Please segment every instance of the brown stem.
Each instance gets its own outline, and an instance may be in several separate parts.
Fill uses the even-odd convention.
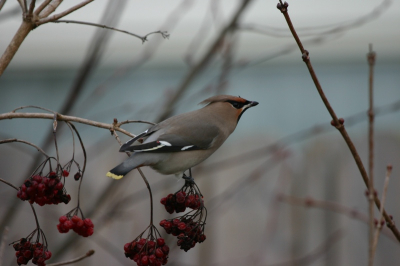
[[[384,223],[383,214],[383,209],[386,199],[388,186],[390,177],[392,170],[392,166],[388,164],[387,168],[383,191],[382,196],[380,212],[380,215],[373,239],[372,250],[370,255],[371,261],[371,265],[373,265],[374,256],[375,254],[380,233],[383,228]]]
[[[34,27],[32,23],[25,21],[24,20],[14,36],[12,40],[5,51],[0,59],[0,76],[1,76],[11,61],[26,37]]]
[[[369,183],[369,179],[366,171],[359,155],[356,149],[343,124],[344,120],[340,121],[337,117],[334,111],[326,97],[318,80],[310,60],[308,51],[304,49],[291,21],[287,9],[286,1],[285,4],[278,4],[278,9],[280,9],[285,18],[288,25],[302,53],[303,60],[306,64],[314,83],[321,98],[332,118],[333,119],[332,124],[337,128],[344,139],[350,150],[360,172],[364,182],[367,187]],[[387,226],[390,228],[397,239],[400,243],[400,233],[392,220],[385,210],[383,210],[383,214],[387,223]],[[375,205],[380,209],[381,204],[379,199],[374,194]]]
[[[375,230],[374,217],[374,195],[375,191],[374,186],[374,172],[373,174],[374,166],[374,122],[373,99],[373,69],[375,62],[375,54],[372,49],[372,43],[369,46],[369,52],[367,56],[369,67],[369,105],[368,116],[369,120],[368,133],[368,145],[369,163],[369,167],[368,171],[369,177],[368,191],[369,191],[368,197],[369,205],[369,258],[368,265],[371,266],[373,265],[374,257],[374,244],[375,240],[374,239],[375,231],[379,230]]]
[[[0,143],[1,144],[5,143],[18,142],[27,144],[35,148],[45,156],[48,158],[51,157],[45,153],[42,149],[34,144],[27,141],[21,140],[15,138],[13,139],[9,139],[1,140]]]
[[[69,260],[61,262],[49,264],[45,264],[48,266],[58,266],[72,264],[82,260],[93,255],[96,252],[93,250],[89,250],[86,254],[74,259]]]
[[[149,192],[150,198],[151,215],[150,216],[150,225],[152,228],[153,224],[153,198],[151,188],[148,182],[141,169],[139,168],[136,169],[139,171],[139,172],[144,181],[145,182]]]
[[[28,12],[29,17],[30,16],[32,16],[34,8],[35,8],[36,0],[31,0]]]
[[[34,11],[34,14],[38,16],[43,9],[52,1],[50,0],[46,0],[44,1],[43,1],[41,5]]]

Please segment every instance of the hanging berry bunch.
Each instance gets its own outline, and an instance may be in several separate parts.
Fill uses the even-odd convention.
[[[205,241],[206,237],[204,233],[205,228],[205,224],[207,213],[205,206],[197,210],[193,210],[185,215],[178,217],[174,219],[165,219],[160,222],[160,226],[164,228],[167,233],[178,237],[177,245],[183,250],[187,252],[190,249],[194,247],[197,243],[201,243]]]
[[[188,208],[195,210],[199,209],[204,204],[202,196],[199,192],[198,188],[193,181],[186,181],[184,186],[174,194],[170,194],[166,197],[165,197],[160,200],[161,204],[165,207],[166,211],[171,214],[175,211],[176,213],[183,212]]]
[[[206,238],[204,231],[205,224],[207,215],[207,211],[204,205],[203,197],[199,189],[192,178],[187,178],[184,185],[176,194],[171,194],[160,200],[170,214],[175,210],[177,213],[185,210],[187,206],[193,210],[184,215],[173,219],[165,219],[160,222],[160,226],[164,228],[167,233],[178,237],[177,245],[183,250],[187,252],[187,251],[192,248],[198,243],[202,243]]]
[[[22,238],[12,243],[14,248],[16,252],[17,261],[18,265],[26,265],[32,259],[32,263],[41,266],[46,266],[45,261],[51,258],[52,254],[51,252],[47,250],[47,243],[43,233],[41,229],[35,229],[32,233],[25,238]],[[36,233],[37,233],[36,240],[32,241]],[[42,238],[42,243],[38,241]]]
[[[49,157],[41,164],[33,175],[25,181],[19,189],[17,193],[17,197],[24,201],[28,200],[31,204],[36,203],[41,206],[48,204],[58,204],[62,202],[66,204],[71,200],[69,193],[68,195],[64,186],[65,179],[69,174],[68,170],[62,168],[57,163],[57,170],[48,172],[47,174],[43,174],[43,170],[48,163],[51,170],[51,158]]]
[[[125,256],[131,259],[136,262],[138,266],[159,266],[164,265],[167,263],[169,248],[165,243],[165,240],[161,236],[157,229],[152,224],[149,227],[131,242],[125,244],[124,246]],[[142,237],[148,230],[147,237]]]
[[[85,237],[91,236],[93,234],[94,230],[94,225],[90,218],[84,218],[83,214],[79,207],[77,207],[65,215],[61,216],[59,219],[59,224],[57,224],[57,228],[60,233],[66,233],[70,231],[71,229],[79,235]],[[78,216],[79,212],[82,217],[82,218]]]

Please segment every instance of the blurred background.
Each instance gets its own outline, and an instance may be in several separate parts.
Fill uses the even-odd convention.
[[[363,181],[351,155],[341,136],[330,124],[331,119],[320,99],[299,51],[283,17],[273,1],[252,1],[242,13],[235,29],[229,31],[215,49],[209,49],[232,18],[242,1],[174,1],[119,1],[95,1],[69,15],[65,19],[96,23],[128,31],[142,36],[155,31],[167,31],[170,35],[167,40],[159,34],[150,35],[147,42],[122,33],[84,25],[57,23],[44,24],[29,34],[6,70],[0,78],[0,113],[7,113],[20,106],[35,105],[66,114],[106,123],[130,119],[158,122],[160,118],[200,108],[197,104],[206,98],[216,94],[229,94],[260,102],[258,106],[246,112],[232,135],[218,151],[203,163],[193,169],[193,174],[203,194],[208,213],[206,229],[207,240],[186,253],[175,246],[176,238],[162,233],[171,249],[168,265],[366,265],[368,258],[368,225],[359,219],[333,211],[329,204],[322,204],[321,208],[306,207],[311,199],[340,204],[340,210],[367,216],[368,208]],[[395,219],[400,216],[398,205],[400,150],[400,33],[397,27],[400,22],[400,3],[393,1],[309,1],[289,1],[289,15],[311,58],[315,70],[326,94],[338,116],[344,118],[346,127],[366,166],[368,162],[368,61],[369,43],[377,54],[374,75],[375,135],[375,186],[381,196],[387,163],[394,166],[388,191],[386,209]],[[72,209],[77,201],[77,183],[71,177],[65,185],[72,198],[71,204],[36,208],[53,255],[51,263],[78,257],[93,248],[95,255],[75,265],[135,265],[123,255],[123,245],[131,241],[147,227],[150,213],[148,191],[136,170],[120,181],[108,180],[105,173],[126,158],[126,154],[118,153],[118,143],[108,130],[75,123],[85,144],[88,161],[81,192],[83,213],[95,223],[95,235],[84,239],[72,233],[60,234],[56,228],[58,217]],[[3,184],[0,188],[0,232],[6,244],[27,235],[36,228],[29,204],[19,202],[13,189]],[[18,143],[0,145],[0,177],[19,187],[43,159],[34,148]],[[30,141],[55,156],[51,121],[31,119],[0,120],[0,139],[15,138]],[[155,222],[177,216],[168,214],[158,200],[178,190],[184,183],[171,176],[162,176],[150,169],[143,168],[153,190]],[[17,2],[8,0],[0,12],[0,52],[5,51],[21,22],[21,9]],[[398,265],[400,259],[399,244],[388,230],[383,230],[378,244],[375,265]],[[71,133],[61,122],[57,134],[61,164],[69,162],[73,151]],[[16,265],[13,249],[7,245],[0,252],[0,265]],[[130,124],[123,127],[135,135],[148,127],[142,124]],[[213,57],[201,71],[194,70],[211,50]],[[62,3],[56,12],[60,12],[81,2],[69,0]],[[76,158],[83,164],[81,149],[76,145]],[[18,112],[43,112],[33,108]],[[119,132],[122,142],[130,139]]]

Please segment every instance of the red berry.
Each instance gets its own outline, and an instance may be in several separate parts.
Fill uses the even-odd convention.
[[[32,250],[26,250],[23,252],[23,256],[28,259],[31,259],[33,256],[32,252],[30,251]]]
[[[46,251],[45,254],[45,260],[47,260],[51,258],[52,254],[52,252],[50,251]]]
[[[64,215],[60,217],[59,220],[60,223],[63,223],[69,219]]]
[[[165,240],[162,238],[158,238],[157,240],[157,244],[160,248],[161,247],[165,245]]]
[[[155,255],[153,254],[149,256],[149,262],[150,264],[154,264],[155,263],[157,259]]]
[[[62,176],[63,175],[64,177],[68,177],[69,176],[69,172],[67,170],[63,170]]]
[[[71,218],[71,220],[74,224],[75,223],[79,222],[81,219],[81,218],[75,215]]]
[[[129,254],[130,250],[131,243],[126,243],[124,246],[124,250],[127,254],[128,252]]]
[[[169,251],[169,247],[166,245],[165,245],[161,248],[163,252],[165,255],[168,255]]]
[[[178,225],[178,229],[183,231],[184,230],[186,229],[186,224],[184,222],[180,222]]]
[[[60,182],[56,184],[55,189],[58,190],[62,190],[63,188],[63,184]]]
[[[84,218],[84,222],[85,226],[90,227],[94,227],[94,225],[90,218],[86,218],[85,220]]]
[[[151,240],[147,241],[147,244],[149,248],[154,248],[155,246],[155,242]]]
[[[64,228],[68,229],[68,230],[73,228],[74,227],[74,223],[72,221],[68,220],[63,223]]]
[[[81,174],[78,172],[74,175],[74,179],[77,181],[81,178]]]
[[[166,205],[167,203],[167,198],[165,197],[161,199],[160,202],[162,205]]]
[[[159,258],[163,258],[165,256],[161,248],[157,248],[155,252],[155,256]]]
[[[148,255],[147,257],[146,255],[142,257],[141,262],[141,263],[143,266],[147,266],[149,263]]]

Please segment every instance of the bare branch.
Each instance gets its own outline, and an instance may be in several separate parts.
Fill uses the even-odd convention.
[[[75,263],[91,256],[96,252],[93,250],[89,250],[86,254],[74,259],[62,262],[55,263],[49,264],[45,264],[48,266],[57,266],[66,265],[70,264]]]
[[[77,117],[58,114],[57,115],[57,120],[60,121],[78,122],[79,123],[110,130],[111,129],[118,131],[122,133],[131,137],[134,137],[134,135],[127,131],[123,129],[110,124],[94,121],[82,118]],[[0,120],[6,119],[21,118],[28,118],[49,119],[54,119],[54,115],[52,114],[38,113],[15,113],[9,112],[11,113],[6,113],[0,114]]]
[[[1,76],[7,67],[18,50],[20,46],[26,37],[29,33],[34,27],[34,25],[28,22],[25,21],[24,20],[14,36],[12,40],[5,51],[0,59],[0,76]]]
[[[41,25],[45,23],[52,22],[61,18],[77,10],[95,0],[86,0],[77,5],[74,6],[60,13],[53,15],[54,16],[44,18],[39,20],[36,24],[37,26]],[[45,9],[44,11],[46,11]]]
[[[168,38],[169,36],[169,34],[165,31],[157,31],[146,34],[148,35],[142,36],[138,35],[124,30],[122,30],[112,27],[95,23],[81,21],[67,20],[56,20],[54,21],[49,21],[52,23],[69,23],[85,25],[103,28],[108,29],[127,34],[133,36],[142,40],[142,42],[143,44],[146,40],[147,42],[147,36],[158,33],[162,35],[163,38]]]
[[[341,118],[339,119],[330,104],[324,92],[311,63],[309,52],[305,50],[300,39],[295,30],[288,13],[288,3],[286,2],[283,4],[281,0],[277,7],[283,14],[290,30],[301,52],[303,61],[304,61],[309,71],[310,75],[323,102],[328,111],[332,118],[331,124],[339,131],[346,143],[352,155],[359,170],[365,185],[368,187],[369,181],[368,175],[363,164],[358,152],[353,143],[344,126],[344,119]],[[388,227],[389,227],[400,243],[400,233],[396,226],[390,217],[384,209],[383,212]],[[381,204],[379,199],[374,194],[374,202],[379,209]],[[370,193],[374,193],[370,191]]]

